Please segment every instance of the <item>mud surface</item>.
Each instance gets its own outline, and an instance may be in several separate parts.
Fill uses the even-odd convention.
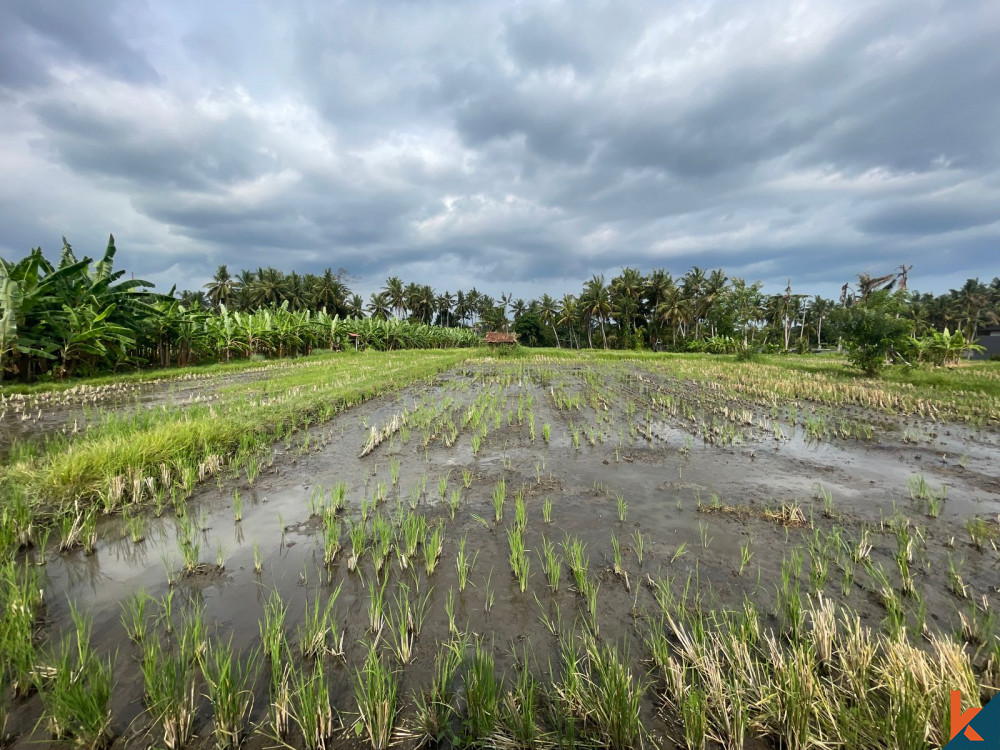
[[[145,747],[156,743],[143,702],[138,646],[127,640],[121,623],[122,603],[139,590],[160,601],[173,591],[174,607],[202,606],[211,632],[246,654],[259,646],[263,602],[276,589],[288,607],[287,633],[293,645],[307,603],[341,588],[335,609],[345,656],[327,658],[332,703],[345,724],[344,746],[357,744],[349,729],[357,712],[350,681],[366,650],[373,561],[366,554],[355,572],[348,571],[348,520],[359,520],[363,501],[385,495],[379,506],[388,517],[414,509],[444,527],[444,547],[437,570],[428,577],[421,557],[405,571],[390,557],[389,590],[401,581],[427,598],[427,615],[412,662],[401,669],[402,723],[413,713],[413,694],[428,685],[436,646],[450,637],[445,605],[452,590],[457,626],[494,644],[497,670],[511,676],[527,647],[533,671],[543,677],[557,653],[556,641],[542,620],[559,614],[567,625],[582,615],[583,605],[565,565],[559,591],[549,590],[539,555],[544,537],[558,545],[571,534],[586,543],[591,575],[600,578],[599,638],[627,647],[639,674],[644,674],[643,613],[656,605],[650,581],[667,576],[699,588],[714,607],[738,608],[746,596],[770,614],[785,558],[817,533],[838,534],[849,545],[868,533],[873,563],[895,576],[893,524],[907,518],[925,541],[913,566],[929,629],[954,632],[969,602],[954,596],[948,574],[950,558],[959,564],[971,598],[999,606],[1000,556],[988,540],[982,550],[972,546],[965,522],[976,517],[995,524],[1000,508],[997,432],[805,403],[774,407],[733,399],[716,390],[667,378],[651,366],[500,365],[484,363],[359,407],[271,449],[271,460],[252,486],[226,472],[197,491],[188,509],[201,528],[201,568],[181,577],[177,521],[170,512],[145,518],[145,541],[133,543],[121,518],[104,522],[96,555],[49,556],[45,565],[46,635],[52,639],[69,624],[69,602],[92,615],[97,649],[117,654],[114,699],[115,747]],[[859,566],[851,582],[834,565],[817,590],[851,608],[873,628],[887,616],[873,584]],[[324,566],[321,523],[310,515],[314,487],[330,488],[343,481],[348,486],[341,552],[330,567]],[[105,408],[131,408],[217,397],[226,380],[153,386],[101,402]],[[508,564],[507,528],[514,517],[514,494],[524,493],[528,519],[525,536],[531,562],[529,590],[522,594]],[[651,681],[641,708],[650,746],[683,746],[676,718],[661,710],[660,687]],[[15,706],[8,729],[22,748],[47,740],[36,695]],[[476,557],[468,587],[460,593],[455,562],[460,539]],[[267,679],[262,670],[254,689],[251,724],[263,724],[267,716]],[[195,724],[198,747],[211,747],[211,710],[203,698]],[[495,523],[492,493],[501,478],[508,488],[503,523]],[[57,428],[80,418],[80,405],[71,405],[38,429]],[[942,498],[935,513],[914,489],[918,478]],[[373,427],[380,432],[389,424],[390,436],[361,459]],[[614,573],[612,534],[622,546],[622,574]],[[465,420],[481,406],[486,436]],[[242,521],[234,521],[233,490],[244,498]],[[781,513],[797,509],[805,523],[783,523]],[[748,542],[753,556],[740,575],[741,546]],[[448,498],[459,488],[462,500],[452,519]],[[820,422],[854,436],[822,435]],[[249,747],[275,744],[251,731]],[[543,522],[544,500],[552,501],[551,523]],[[254,572],[254,544],[264,564],[261,573]],[[619,497],[628,507],[621,521]]]

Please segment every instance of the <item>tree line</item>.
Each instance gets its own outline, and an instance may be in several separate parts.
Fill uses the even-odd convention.
[[[474,288],[453,293],[391,277],[366,300],[349,288],[344,271],[302,275],[269,267],[242,270],[233,276],[223,264],[203,290],[157,294],[146,280],[123,280],[124,271],[113,271],[115,248],[112,236],[100,262],[78,260],[66,240],[57,264],[50,263],[38,247],[18,263],[0,260],[0,370],[26,380],[48,371],[58,376],[131,366],[185,364],[197,360],[255,356],[289,356],[324,348],[335,350],[352,345],[382,349],[476,345],[486,330],[514,330],[524,345],[626,349],[647,348],[721,353],[799,351],[844,345],[854,352],[866,326],[890,342],[880,357],[942,363],[967,350],[982,326],[1000,323],[1000,277],[985,285],[976,278],[942,295],[922,294],[907,289],[908,265],[878,278],[863,274],[843,286],[839,300],[800,293],[789,282],[783,293],[765,294],[761,283],[695,267],[678,276],[659,268],[646,274],[628,266],[610,280],[594,274],[578,293],[525,299],[502,293],[497,298]]]
[[[974,278],[943,295],[923,294],[907,290],[908,266],[879,278],[860,273],[856,281],[845,285],[838,300],[794,292],[790,281],[783,294],[763,294],[761,283],[728,276],[720,269],[708,271],[695,267],[679,277],[659,268],[645,274],[628,266],[608,282],[603,275],[594,275],[577,295],[567,294],[557,299],[547,294],[528,300],[501,293],[498,298],[475,289],[437,292],[430,286],[404,282],[394,275],[366,300],[350,291],[341,274],[327,270],[322,276],[287,274],[273,268],[242,271],[234,277],[223,264],[203,292],[183,292],[180,297],[193,306],[209,309],[223,307],[245,311],[287,303],[292,310],[325,308],[346,317],[396,318],[440,326],[474,327],[480,330],[516,330],[528,345],[617,348],[656,345],[699,349],[703,343],[723,336],[784,351],[835,344],[842,334],[837,311],[871,304],[878,292],[896,292],[901,304],[900,315],[912,322],[912,332],[918,336],[949,328],[974,341],[980,326],[1000,323],[1000,277],[987,285]]]

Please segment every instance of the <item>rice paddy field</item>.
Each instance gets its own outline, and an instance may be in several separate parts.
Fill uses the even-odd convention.
[[[496,359],[483,349],[326,355],[276,363],[255,362],[0,392],[0,673],[0,745],[102,748],[373,747],[927,748],[948,743],[949,691],[961,689],[965,707],[983,704],[1000,689],[1000,432],[1000,366],[991,363],[862,379],[826,358],[776,358],[744,363],[726,357],[549,351]]]

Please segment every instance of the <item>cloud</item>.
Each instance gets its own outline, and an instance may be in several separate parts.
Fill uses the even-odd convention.
[[[34,244],[55,251],[63,233],[80,249],[100,248],[113,230],[128,268],[165,286],[199,287],[220,262],[236,268],[270,265],[306,272],[346,266],[365,296],[392,274],[440,288],[563,294],[596,273],[614,274],[624,264],[682,272],[691,266],[718,267],[782,289],[789,276],[797,286],[830,293],[859,272],[885,273],[902,263],[913,264],[912,283],[937,292],[959,275],[990,276],[1000,229],[994,209],[1000,198],[1000,100],[992,93],[1000,70],[1000,5],[983,1],[952,6],[928,0],[805,5],[788,0],[613,4],[588,0],[531,4],[471,2],[248,5],[231,0],[211,4],[71,3],[12,1],[0,8],[0,159],[7,179],[0,187],[1,254],[18,257]]]

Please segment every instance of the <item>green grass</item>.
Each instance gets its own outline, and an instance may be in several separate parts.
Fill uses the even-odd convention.
[[[343,409],[430,376],[469,358],[469,352],[451,351],[369,353],[343,358],[323,358],[321,367],[276,368],[271,377],[256,383],[236,385],[221,390],[221,399],[210,406],[196,404],[188,407],[113,415],[67,444],[55,440],[50,448],[40,447],[38,453],[0,469],[0,493],[9,494],[15,486],[25,491],[38,515],[61,513],[66,505],[100,504],[106,511],[113,481],[132,472],[142,476],[159,476],[163,464],[178,483],[185,467],[198,467],[214,456],[223,462],[241,451],[253,450],[278,439],[308,419],[314,422],[328,419]],[[277,395],[262,404],[257,396],[262,389]]]

